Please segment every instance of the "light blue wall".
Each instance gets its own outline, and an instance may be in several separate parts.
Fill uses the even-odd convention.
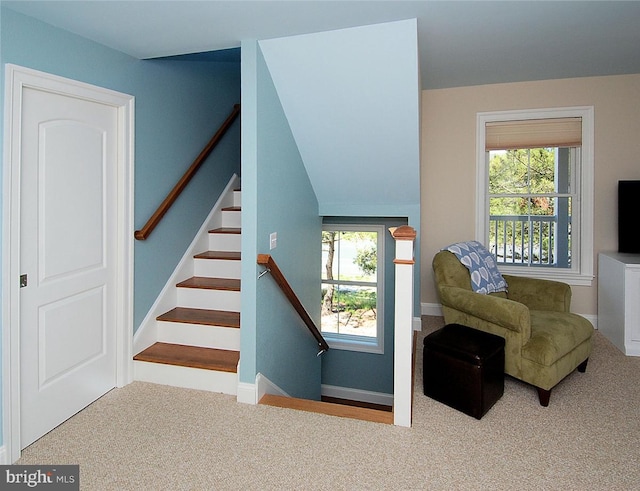
[[[376,216],[395,216],[405,208],[420,203],[419,170],[419,140],[420,94],[416,19],[260,41],[268,65],[318,199],[321,215]]]
[[[242,154],[241,158],[242,180],[242,242],[241,246],[243,257],[249,259],[241,261],[241,303],[242,307],[240,336],[241,336],[241,355],[238,374],[240,383],[253,385],[257,374],[256,355],[257,344],[256,339],[256,304],[258,267],[255,261],[258,253],[257,235],[258,203],[257,135],[258,121],[257,117],[258,75],[257,69],[258,53],[256,41],[245,40],[241,46],[242,54],[241,63],[242,79],[241,83],[242,101],[241,112]]]
[[[238,63],[221,63],[139,60],[4,8],[2,14],[2,63],[12,63],[112,89],[135,96],[135,227],[140,228],[199,153],[240,98],[240,68]],[[220,193],[234,172],[239,172],[239,121],[233,128],[147,241],[135,244],[135,302],[134,327],[138,326]]]
[[[256,254],[245,261],[254,263],[258,253],[271,254],[290,283],[292,288],[315,321],[319,322],[320,306],[319,299],[320,285],[319,268],[321,225],[317,201],[261,52],[258,48],[255,52],[255,105],[256,136],[255,165],[250,173],[244,166],[247,160],[243,155],[243,187],[248,179],[255,178],[256,199],[254,209],[247,211],[247,203],[243,201],[243,221],[248,214],[255,215],[255,235],[249,239]],[[267,275],[257,281],[243,277],[243,317],[249,301],[245,284],[253,282],[255,286],[255,320],[256,362],[255,373],[249,375],[249,383],[256,373],[261,373],[291,396],[318,400],[320,396],[321,364],[317,354],[317,343],[286,299],[271,276]],[[270,251],[269,234],[277,232],[277,247]],[[242,336],[252,328],[243,322],[241,330]],[[256,276],[262,267],[254,267],[247,272]],[[250,55],[243,45],[243,59]],[[248,142],[243,141],[243,152]],[[241,370],[241,380],[246,374]],[[244,344],[241,351],[244,359]],[[253,228],[253,218],[249,218]]]
[[[363,221],[376,217],[392,217],[415,228],[420,236],[420,94],[416,20],[403,21],[261,41],[259,43],[318,201],[320,216],[349,217]],[[387,267],[387,294],[391,301],[385,303],[385,355],[332,350],[323,356],[322,379],[324,384],[388,393],[393,392],[393,276],[393,267]],[[420,317],[420,260],[416,252],[414,313]],[[386,250],[388,254],[395,254],[395,243],[390,242]],[[421,250],[417,240],[414,251]]]
[[[112,89],[135,96],[135,227],[140,228],[198,154],[240,98],[240,68],[238,63],[215,63],[168,61],[141,61],[83,38],[6,9],[1,8],[1,40],[0,61],[2,66],[0,98],[4,98],[4,63],[11,63]],[[160,225],[146,242],[136,242],[135,249],[134,330],[139,325],[222,190],[234,172],[239,172],[240,164],[239,145],[240,125],[237,121],[233,129],[212,155]]]
[[[317,258],[321,255],[321,220],[318,214],[318,203],[263,58],[259,55],[258,60],[258,189],[258,223],[256,239],[258,253],[270,253],[288,279],[292,288],[317,324],[320,318],[320,303],[318,297],[320,282]],[[270,276],[265,276],[258,282],[256,307],[257,323],[257,368],[292,396],[310,399],[320,399],[321,361],[316,355],[318,350],[317,343]],[[277,232],[277,248],[269,250],[269,234]]]

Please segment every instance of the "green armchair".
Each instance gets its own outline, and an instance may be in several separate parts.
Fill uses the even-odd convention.
[[[470,275],[468,270],[453,253],[445,250],[437,253],[433,260],[435,280],[446,324],[457,323],[502,336],[505,340],[505,373],[536,387],[541,405],[548,406],[552,388],[577,368],[581,372],[585,371],[592,347],[593,327],[588,320],[570,312],[571,291],[570,286],[560,282],[515,276],[503,275],[508,285],[508,292],[493,293],[486,295],[472,291]]]

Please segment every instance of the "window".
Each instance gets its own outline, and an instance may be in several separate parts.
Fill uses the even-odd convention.
[[[593,277],[593,107],[478,113],[477,212],[476,239],[485,244],[494,254],[502,272],[555,279],[577,285],[590,285]]]
[[[384,227],[375,225],[324,225],[322,237],[322,286],[321,331],[331,348],[379,353],[383,352],[383,315],[384,239]]]

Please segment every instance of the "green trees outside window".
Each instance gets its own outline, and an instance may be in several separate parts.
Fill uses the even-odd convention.
[[[378,303],[378,232],[366,230],[326,229],[322,235],[322,307],[321,332],[358,337],[376,338],[378,331],[377,325]]]
[[[504,264],[571,268],[571,222],[573,175],[576,153],[574,148],[529,148],[523,149],[489,151],[488,185],[489,197],[489,245],[498,262]]]

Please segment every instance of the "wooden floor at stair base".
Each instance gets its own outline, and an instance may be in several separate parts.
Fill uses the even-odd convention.
[[[372,409],[317,401],[293,398],[267,394],[265,394],[258,403],[272,406],[325,414],[335,416],[387,424],[393,424],[393,413],[386,411],[380,411]]]

